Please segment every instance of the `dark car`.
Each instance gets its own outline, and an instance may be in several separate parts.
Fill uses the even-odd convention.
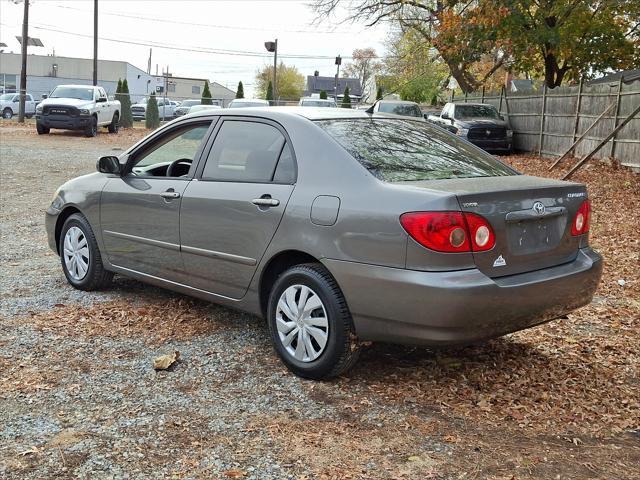
[[[489,151],[511,153],[513,149],[513,132],[509,125],[502,117],[493,105],[478,103],[446,103],[439,116],[430,114],[427,119],[453,131],[451,127],[455,129],[454,133],[483,149]]]
[[[348,109],[277,107],[206,110],[170,122],[116,157],[101,157],[97,172],[68,181],[56,193],[45,218],[50,247],[61,257],[61,267],[70,285],[82,290],[104,288],[116,273],[266,317],[274,347],[286,365],[298,375],[311,378],[327,378],[344,372],[356,361],[361,340],[432,345],[467,344],[517,331],[557,318],[591,301],[601,275],[602,259],[588,244],[590,202],[583,184],[522,175],[486,152],[419,118],[374,114]]]

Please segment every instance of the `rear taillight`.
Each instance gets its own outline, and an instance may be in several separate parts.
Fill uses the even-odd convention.
[[[586,233],[589,231],[590,217],[590,204],[589,200],[585,200],[581,205],[578,210],[575,216],[572,224],[571,231],[572,235],[575,236],[581,235]]]
[[[464,212],[411,212],[401,215],[400,220],[403,227],[413,239],[422,245],[432,250],[452,253],[459,252],[482,251],[492,249],[495,243],[495,235],[487,220],[476,214]]]

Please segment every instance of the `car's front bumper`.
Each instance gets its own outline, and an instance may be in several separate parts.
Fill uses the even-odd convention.
[[[66,116],[68,115],[48,115],[36,114],[36,122],[41,125],[48,128],[74,130],[83,130],[87,128],[91,125],[92,115]]]
[[[432,345],[468,344],[524,329],[562,316],[590,302],[599,282],[602,271],[602,257],[589,247],[580,250],[574,262],[532,272],[492,279],[476,269],[445,272],[425,272],[333,260],[323,260],[340,285],[352,314],[359,339],[397,343]]]
[[[487,151],[510,151],[512,148],[512,138],[496,139],[469,139],[465,137],[469,142]]]

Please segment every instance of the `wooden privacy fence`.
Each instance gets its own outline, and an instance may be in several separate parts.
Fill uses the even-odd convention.
[[[509,122],[514,132],[514,147],[518,150],[540,153],[545,156],[560,156],[582,135],[587,133],[575,147],[573,153],[578,157],[586,155],[603,140],[640,105],[640,81],[625,83],[621,80],[617,82],[588,86],[581,83],[577,86],[550,88],[544,87],[542,91],[508,92],[504,89],[498,93],[478,93],[452,98],[455,103],[480,102],[493,104]],[[616,158],[624,165],[640,169],[640,115],[636,115],[612,137],[610,141],[595,154],[593,158]]]

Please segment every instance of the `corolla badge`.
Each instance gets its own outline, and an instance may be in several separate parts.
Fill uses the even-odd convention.
[[[543,215],[545,212],[545,207],[543,203],[539,201],[538,201],[534,203],[532,208],[535,213],[539,215]]]

